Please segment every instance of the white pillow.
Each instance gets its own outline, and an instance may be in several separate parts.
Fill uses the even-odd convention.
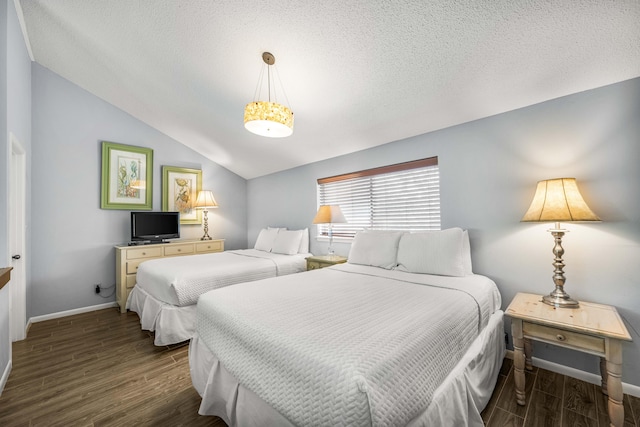
[[[368,231],[361,231],[357,232],[351,246],[348,258],[348,263],[366,265],[379,267],[387,269],[391,269],[395,267],[397,263],[397,258],[398,244],[404,232],[381,231],[372,230]]]
[[[463,266],[465,273],[465,275],[473,275],[472,267],[472,263],[470,251],[470,241],[469,237],[468,230],[464,230],[463,235],[463,244],[462,248]]]
[[[285,230],[280,230],[277,234],[275,241],[272,248],[272,252],[282,254],[290,255],[297,254],[298,252],[303,235],[303,230],[293,230],[289,231]]]
[[[306,228],[302,230],[298,230],[303,233],[298,252],[299,253],[303,254],[310,253],[309,248],[309,232],[308,228]]]
[[[262,229],[259,234],[253,249],[271,252],[274,243],[277,236],[280,230],[276,228],[271,228],[267,229]]]
[[[466,275],[465,264],[463,258],[463,230],[459,228],[452,228],[447,230],[412,233],[405,233],[400,240],[397,259],[398,265],[397,270],[418,273],[458,277]]]

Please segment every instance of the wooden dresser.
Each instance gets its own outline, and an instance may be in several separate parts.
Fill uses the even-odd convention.
[[[116,246],[116,300],[122,313],[126,312],[126,302],[130,292],[136,282],[136,274],[139,264],[147,260],[168,257],[220,252],[224,251],[224,239],[204,240],[178,240],[167,243],[132,246]]]

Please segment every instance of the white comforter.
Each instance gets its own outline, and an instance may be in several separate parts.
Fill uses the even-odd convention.
[[[500,308],[500,295],[494,283],[486,277],[476,275],[459,278],[415,274],[347,264],[296,275],[256,282],[240,284],[203,295],[198,302],[197,331],[209,349],[238,381],[296,425],[392,426],[406,424],[428,405],[435,390],[462,356],[494,311]]]
[[[306,270],[306,263],[305,258],[311,254],[283,255],[251,249],[214,253],[164,258],[146,261],[140,264],[137,271],[136,284],[158,300],[177,306],[188,306],[196,303],[200,295],[208,291],[233,284],[300,272]]]

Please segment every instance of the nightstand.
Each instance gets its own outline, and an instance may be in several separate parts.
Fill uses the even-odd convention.
[[[306,258],[307,266],[307,271],[327,267],[338,264],[345,263],[348,259],[345,257],[334,255],[321,255],[319,256],[312,256]]]
[[[623,426],[624,415],[622,383],[622,341],[631,341],[630,335],[615,308],[611,306],[580,301],[580,308],[557,308],[543,303],[541,295],[518,293],[504,313],[512,318],[512,331],[514,347],[514,374],[516,389],[516,400],[519,405],[525,405],[525,368],[531,370],[532,339],[568,348],[599,356],[602,381],[602,392],[608,396],[608,411],[612,426]]]

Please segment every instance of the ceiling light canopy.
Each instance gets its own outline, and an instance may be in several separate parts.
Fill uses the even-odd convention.
[[[264,81],[264,66],[263,66],[256,90],[256,96],[254,96],[254,101],[247,104],[244,110],[244,125],[247,130],[257,135],[269,137],[283,137],[290,136],[293,132],[294,117],[290,108],[285,105],[277,103],[275,86],[271,72],[271,68],[275,62],[275,58],[270,52],[263,52],[262,57],[267,69],[267,101],[262,101],[258,100]],[[284,89],[282,89],[285,99]]]

